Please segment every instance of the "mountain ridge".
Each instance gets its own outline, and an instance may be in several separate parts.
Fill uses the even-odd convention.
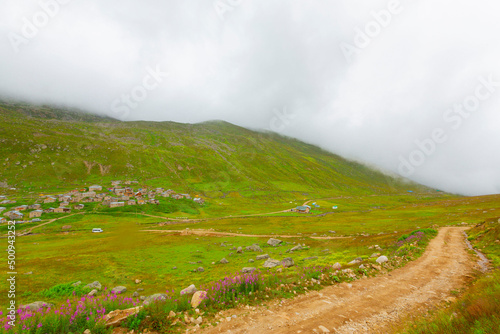
[[[401,192],[407,189],[429,191],[426,187],[388,175],[362,164],[342,158],[317,146],[271,132],[254,131],[219,120],[190,124],[171,122],[130,121],[126,122],[104,117],[44,106],[0,103],[1,140],[3,144],[1,150],[3,171],[0,180],[23,187],[39,187],[43,184],[57,186],[95,182],[105,182],[115,179],[161,180],[164,185],[179,186],[199,192],[221,192],[242,191],[248,194],[254,191],[308,192],[350,194],[360,194]]]

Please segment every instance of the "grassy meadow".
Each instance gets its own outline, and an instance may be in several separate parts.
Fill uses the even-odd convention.
[[[481,222],[487,217],[500,216],[499,196],[490,196],[463,198],[446,196],[433,198],[415,196],[413,205],[406,194],[399,198],[380,196],[316,201],[320,206],[317,211],[338,204],[338,211],[323,215],[318,212],[293,216],[271,215],[236,218],[202,219],[184,223],[179,221],[172,225],[160,226],[164,219],[118,210],[98,213],[88,212],[63,218],[33,230],[34,234],[18,238],[17,242],[19,303],[25,303],[42,299],[41,292],[57,284],[81,281],[86,284],[97,280],[107,287],[122,285],[126,286],[130,295],[139,287],[133,281],[140,278],[144,296],[172,289],[181,289],[190,284],[200,285],[220,279],[245,267],[262,268],[263,261],[248,262],[257,255],[266,254],[278,260],[291,256],[297,264],[291,270],[318,265],[345,264],[358,257],[367,258],[375,251],[367,248],[376,244],[385,249],[395,242],[401,235],[417,229],[462,223],[473,224]],[[185,229],[206,230],[244,234],[253,236],[229,236],[181,235]],[[232,247],[244,247],[258,243],[265,253],[245,251],[240,255]],[[269,238],[259,235],[275,235],[287,244],[279,247],[270,247],[266,243]],[[298,244],[307,245],[306,249],[289,254],[285,251]],[[178,233],[159,233],[146,230],[178,230]],[[93,227],[103,228],[104,233],[90,233]],[[340,237],[336,239],[314,239],[321,236]],[[229,264],[219,264],[221,258],[227,258]],[[6,294],[0,294],[0,300],[5,303]],[[294,238],[280,238],[279,235],[292,235]],[[6,282],[1,282],[0,289],[6,289]],[[193,272],[202,266],[205,272]],[[63,298],[46,301],[58,303]],[[347,209],[349,200],[353,201]]]

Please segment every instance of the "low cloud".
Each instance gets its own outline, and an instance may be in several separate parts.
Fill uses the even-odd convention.
[[[0,96],[43,103],[72,106],[126,120],[169,120],[181,122],[199,122],[212,119],[223,119],[246,127],[272,130],[313,143],[333,152],[399,173],[404,160],[412,167],[411,173],[402,173],[412,179],[438,189],[470,195],[500,193],[500,137],[498,133],[500,98],[500,46],[495,42],[500,25],[497,15],[500,5],[490,1],[395,1],[302,1],[290,0],[266,1],[221,0],[197,2],[147,0],[142,2],[132,1],[26,0],[0,3]],[[467,98],[475,95],[481,80],[490,80],[490,94],[475,107],[471,104],[464,114],[452,113],[457,104],[466,107]],[[440,142],[433,137],[437,128],[442,130]]]

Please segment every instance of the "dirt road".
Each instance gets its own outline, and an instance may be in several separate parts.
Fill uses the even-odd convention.
[[[260,235],[248,234],[225,232],[219,232],[208,230],[198,230],[188,229],[190,230],[184,229],[186,230],[141,230],[141,232],[169,233],[174,233],[172,234],[178,233],[181,235],[187,235],[210,236],[220,236],[220,237],[224,236],[247,237],[252,237],[275,238],[301,238],[306,237],[301,235]],[[326,239],[324,240],[336,239],[351,238],[349,237],[333,237],[311,236],[307,236],[308,238],[315,239]]]
[[[267,309],[263,307],[253,311],[245,310],[232,310],[229,314],[239,315],[228,322],[225,321],[216,327],[208,329],[203,333],[324,333],[336,333],[390,333],[393,325],[397,325],[405,316],[419,314],[440,302],[451,297],[450,291],[464,286],[468,276],[476,265],[473,257],[467,253],[463,232],[464,228],[456,227],[445,227],[440,230],[438,235],[430,243],[426,251],[420,258],[389,274],[373,278],[359,280],[352,283],[352,288],[345,283],[326,288],[319,292],[312,292],[298,297],[292,300],[284,300],[280,305],[278,301]]]
[[[61,219],[69,218],[68,217],[80,214],[85,214],[85,212],[78,212],[80,213],[75,213],[65,216],[53,219],[46,222],[30,228],[20,233],[24,234],[28,233],[32,233],[33,230],[39,228],[39,227],[47,225]]]

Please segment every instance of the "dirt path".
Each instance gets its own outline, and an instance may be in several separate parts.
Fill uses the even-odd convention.
[[[46,222],[30,228],[26,230],[21,232],[23,234],[30,233],[35,229],[48,224],[53,223],[53,222],[58,220],[63,219],[79,214],[85,214],[85,212],[78,212],[80,213],[75,213],[65,216],[53,219]]]
[[[426,251],[420,258],[404,267],[393,271],[389,274],[369,279],[363,279],[353,282],[351,287],[345,283],[325,288],[321,291],[308,293],[291,300],[284,300],[280,306],[279,301],[267,308],[262,307],[252,311],[242,309],[229,312],[239,315],[228,322],[225,321],[216,327],[208,329],[203,333],[326,333],[325,329],[332,333],[390,333],[393,325],[397,325],[406,315],[422,314],[432,306],[450,297],[450,290],[463,287],[475,264],[471,256],[467,253],[463,234],[464,228],[454,227],[445,227],[440,230],[436,238],[431,241]]]
[[[219,232],[208,230],[194,230],[188,229],[190,230],[184,229],[186,230],[141,230],[141,232],[169,233],[178,233],[181,235],[187,235],[210,236],[225,236],[248,237],[253,237],[276,238],[302,238],[306,236],[300,235],[263,235],[245,234],[226,232]],[[324,240],[336,239],[351,238],[349,237],[326,237],[308,236],[306,237],[314,239],[326,239]]]

